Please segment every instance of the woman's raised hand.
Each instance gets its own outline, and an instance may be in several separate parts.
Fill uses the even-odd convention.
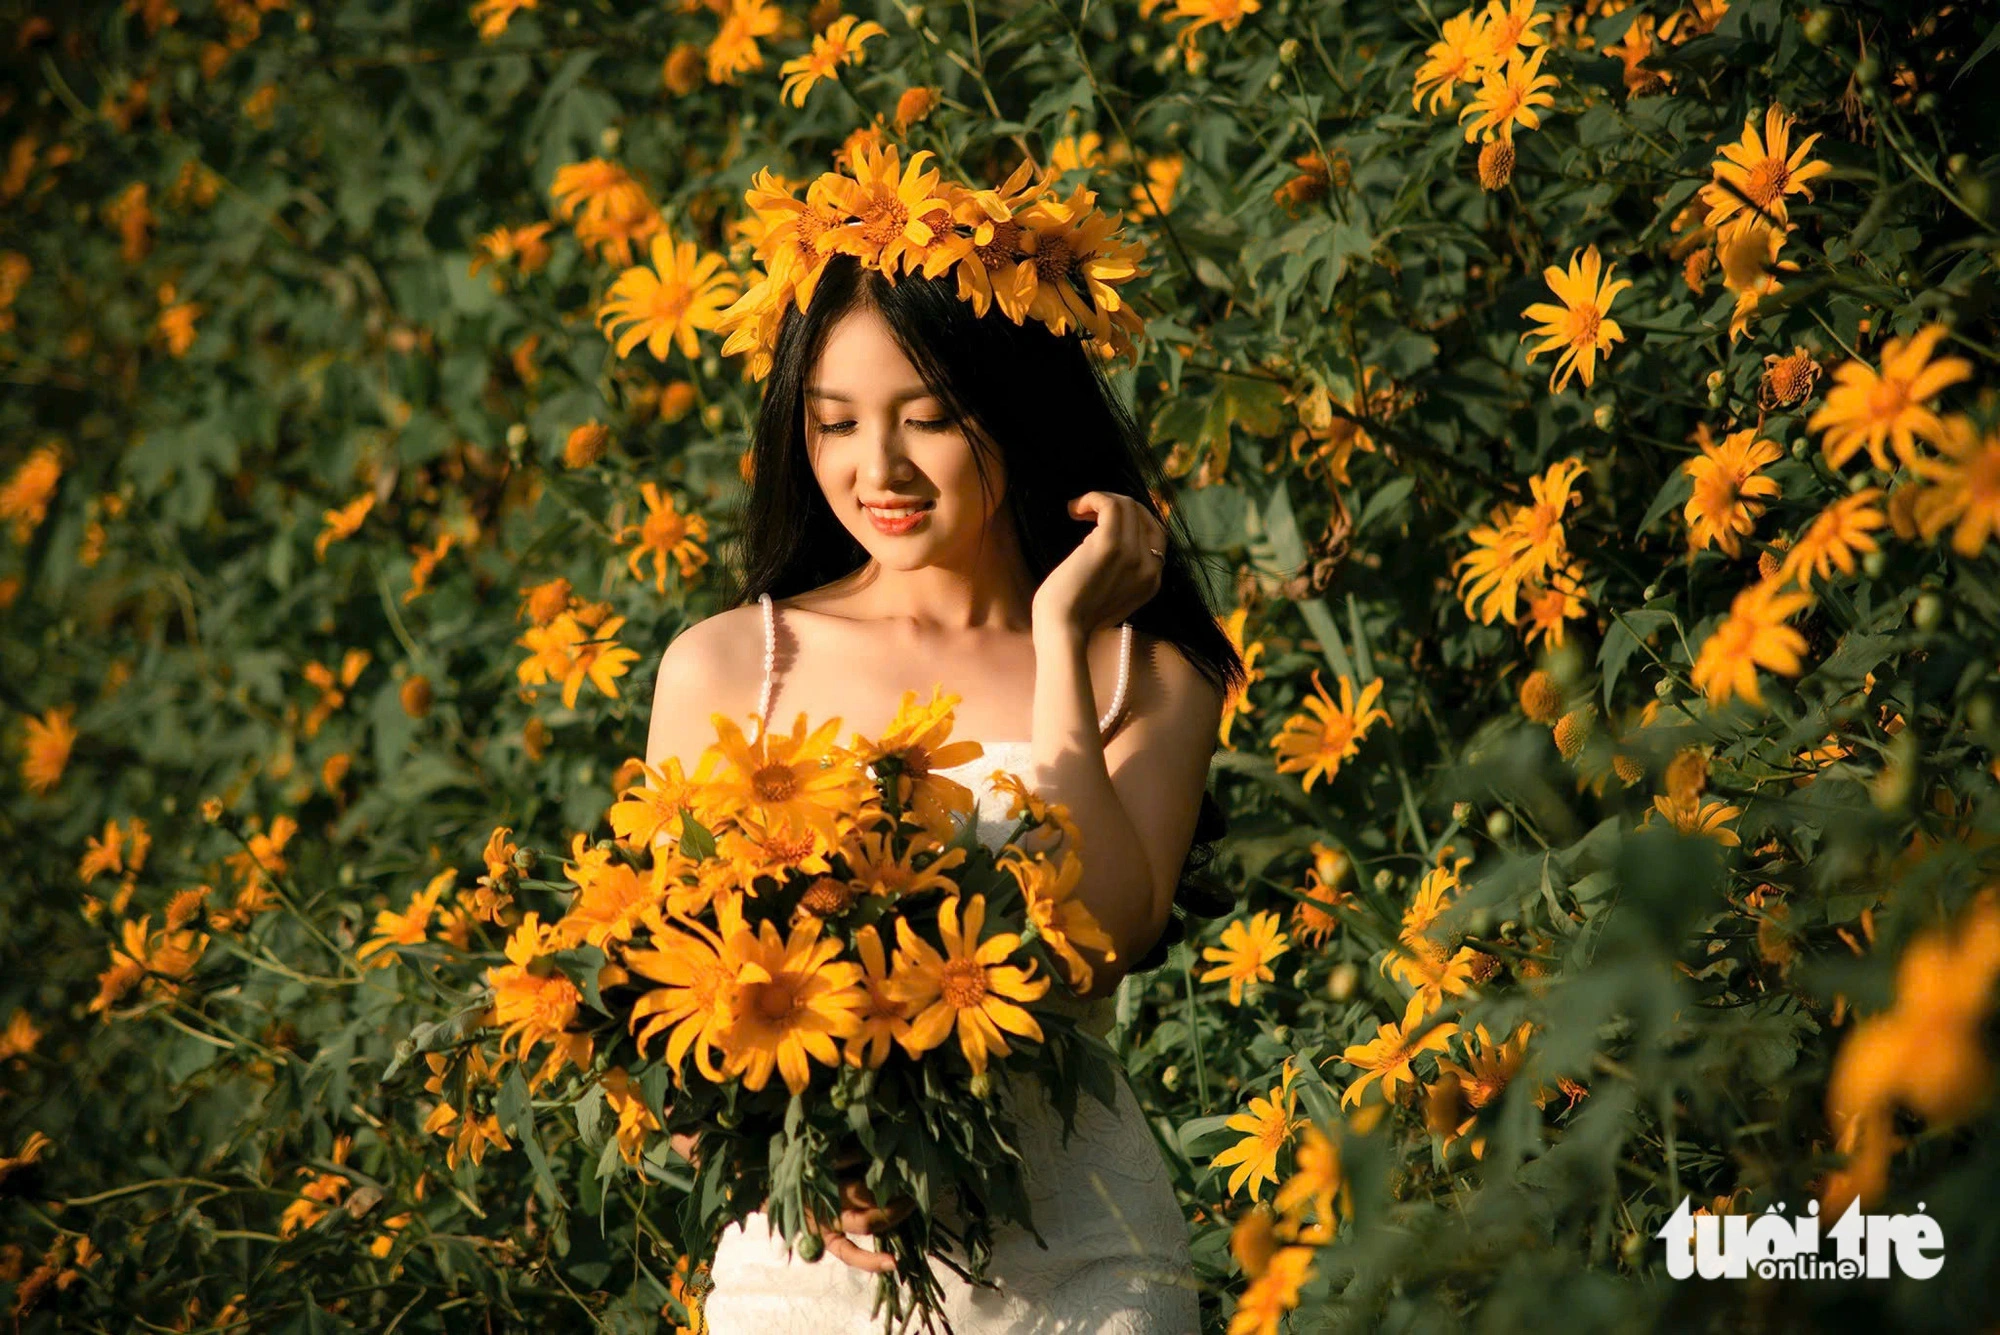
[[[1118,624],[1152,600],[1160,588],[1167,547],[1167,530],[1144,503],[1121,493],[1091,491],[1071,499],[1067,509],[1072,518],[1089,521],[1095,526],[1063,561],[1046,575],[1034,594],[1032,616],[1036,629],[1071,630],[1086,637],[1101,627]]]

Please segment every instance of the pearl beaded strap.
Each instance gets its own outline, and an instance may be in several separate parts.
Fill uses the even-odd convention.
[[[764,673],[758,720],[760,740],[767,728],[771,705],[776,648],[774,604],[769,593],[760,595],[765,633]],[[1112,702],[1099,721],[1100,734],[1108,729],[1122,711],[1128,686],[1133,628],[1129,621],[1122,624],[1119,672]]]

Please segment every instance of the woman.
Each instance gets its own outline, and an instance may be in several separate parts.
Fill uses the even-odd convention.
[[[892,283],[848,255],[829,259],[805,312],[786,311],[752,444],[753,487],[742,519],[739,605],[679,635],[661,661],[646,759],[656,765],[676,755],[688,771],[714,737],[709,715],[840,717],[851,730],[879,733],[907,689],[927,698],[934,683],[960,696],[953,737],[980,740],[988,753],[951,774],[979,795],[979,837],[997,847],[1002,813],[984,776],[1005,767],[1068,808],[1088,851],[1081,895],[1114,943],[1076,1009],[1086,1028],[1110,1030],[1116,982],[1160,945],[1196,834],[1213,840],[1220,814],[1203,790],[1226,693],[1245,671],[1194,579],[1186,536],[1159,519],[1148,493],[1157,474],[1142,435],[1080,343],[1032,320],[1017,326],[995,308],[980,316],[945,283],[909,274]],[[1049,1250],[1020,1229],[998,1229],[987,1289],[936,1266],[958,1335],[1037,1331],[1180,1335],[1198,1329],[1185,1226],[1148,1127],[1122,1078],[1115,1110],[1083,1097],[1070,1141],[1039,1090],[1002,1089],[1020,1121],[1033,1216]],[[871,1237],[904,1217],[908,1201],[878,1205],[856,1181],[817,1261],[792,1256],[760,1212],[721,1239],[704,1316],[714,1334],[874,1331],[875,1273],[891,1267]]]

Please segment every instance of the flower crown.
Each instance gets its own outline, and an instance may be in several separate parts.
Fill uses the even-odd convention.
[[[1145,246],[1119,237],[1117,220],[1097,209],[1095,192],[1079,186],[1066,201],[1055,196],[1053,168],[1036,179],[1032,163],[1024,162],[999,188],[978,190],[940,179],[939,171],[923,169],[932,152],[922,149],[902,165],[895,146],[877,148],[863,144],[850,155],[851,176],[830,170],[811,183],[802,201],[768,168],[760,169],[744,197],[754,215],[744,226],[766,271],[718,319],[725,356],[749,351],[748,375],[759,381],[767,376],[787,303],[805,312],[826,261],[834,253],[850,254],[889,278],[920,270],[930,279],[956,270],[958,295],[982,317],[995,305],[1018,325],[1033,316],[1059,335],[1079,332],[1101,358],[1136,353],[1132,339],[1144,326],[1116,288],[1136,275]]]

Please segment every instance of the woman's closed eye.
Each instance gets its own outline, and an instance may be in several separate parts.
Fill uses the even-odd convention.
[[[948,418],[931,420],[911,420],[906,425],[925,431],[935,432],[947,430],[954,425],[953,419]],[[823,423],[818,427],[821,432],[827,434],[845,434],[854,428],[855,422],[845,421]]]

